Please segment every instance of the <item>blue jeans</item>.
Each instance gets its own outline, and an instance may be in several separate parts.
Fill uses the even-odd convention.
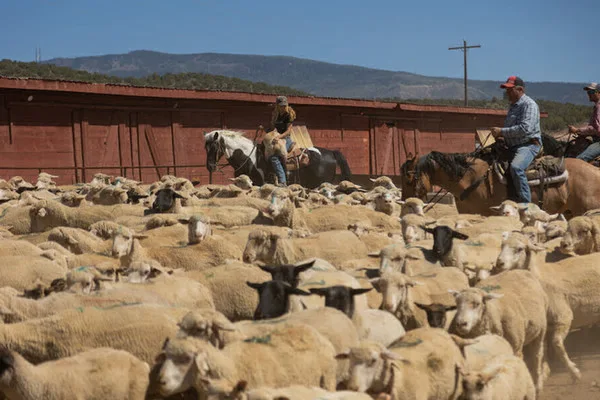
[[[600,156],[600,142],[595,142],[591,144],[582,152],[582,153],[577,156],[577,158],[585,161],[588,162],[594,159],[599,156]]]
[[[278,156],[269,157],[278,180],[278,184],[287,184],[287,181],[284,169]],[[289,150],[292,144],[292,140],[290,136],[285,138],[286,144],[286,150],[290,151]]]
[[[527,144],[525,145],[517,146],[510,148],[510,151],[514,153],[514,157],[510,164],[513,183],[515,186],[518,203],[531,203],[531,194],[526,173],[527,169],[541,149],[541,145],[533,144]]]

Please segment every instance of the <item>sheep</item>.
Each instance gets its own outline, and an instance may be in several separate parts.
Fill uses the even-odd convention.
[[[544,342],[548,325],[547,320],[547,315],[549,308],[549,299],[542,286],[532,273],[528,271],[508,271],[501,274],[493,276],[480,282],[473,288],[464,289],[460,291],[450,290],[456,300],[457,310],[449,328],[449,332],[467,338],[472,338],[485,333],[494,333],[503,336],[511,344],[517,356],[524,356],[539,393],[543,387],[542,363],[544,354]],[[493,289],[499,289],[502,293],[493,293]],[[525,292],[522,287],[528,288]]]
[[[344,313],[332,308],[321,308],[301,311],[270,319],[264,323],[253,321],[243,321],[231,324],[221,313],[207,309],[200,310],[187,314],[178,325],[180,329],[176,337],[191,336],[208,341],[217,348],[221,349],[237,341],[242,341],[257,335],[267,335],[272,329],[277,329],[286,324],[305,324],[311,326],[330,341],[334,347],[336,352],[340,352],[357,345],[360,339],[354,324]],[[348,378],[348,363],[342,360],[338,362],[337,380],[338,384]]]
[[[185,308],[148,304],[126,304],[114,305],[105,308],[97,307],[85,307],[67,309],[51,316],[7,325],[0,325],[0,342],[10,349],[19,353],[30,362],[37,364],[42,362],[70,356],[91,348],[108,347],[129,352],[143,361],[151,364],[159,351],[164,339],[177,333],[177,323],[189,310]]]
[[[554,221],[566,221],[564,215],[559,213],[553,214],[552,215],[541,209],[536,205],[532,203],[522,203],[518,205],[519,211],[519,216],[521,221],[525,226],[529,226],[540,225],[544,223],[548,223]]]
[[[93,224],[89,226],[89,232],[98,237],[105,240],[112,239],[115,233],[122,231],[129,231],[130,229],[113,221],[100,221]],[[174,222],[177,223],[177,221]]]
[[[552,221],[546,224],[542,224],[545,231],[545,240],[551,240],[565,235],[568,225],[567,221],[556,220],[558,221]]]
[[[22,291],[32,286],[38,280],[46,284],[50,284],[54,279],[64,277],[67,272],[66,264],[54,261],[53,258],[57,254],[51,254],[53,250],[48,250],[37,256],[8,256],[0,257],[0,287],[5,286],[9,286]]]
[[[51,229],[55,227],[64,226],[88,230],[93,223],[104,220],[114,220],[117,216],[124,215],[135,215],[138,209],[133,206],[125,206],[121,209],[114,207],[97,206],[93,207],[77,208],[73,208],[65,206],[58,202],[42,200],[33,205],[29,210],[31,225],[31,232],[43,232]]]
[[[29,242],[22,240],[16,240],[8,239],[6,240],[0,240],[0,258],[7,256],[37,256],[42,254],[43,250],[37,246]]]
[[[177,209],[181,207],[180,202],[177,208],[176,199],[185,199],[185,197],[171,188],[163,188],[154,193],[155,198],[150,209],[145,211],[145,215],[156,213],[177,213]]]
[[[447,318],[447,312],[456,310],[456,305],[449,306],[439,303],[423,304],[415,302],[414,303],[415,306],[426,312],[427,320],[430,327],[442,328],[446,328],[448,323]]]
[[[500,205],[496,206],[490,206],[490,210],[500,215],[517,219],[519,218],[519,205],[515,201],[509,200],[504,200]]]
[[[85,351],[74,356],[46,362],[38,365],[33,365],[16,352],[4,348],[0,348],[0,391],[11,398],[21,400],[46,399],[50,400],[69,399],[76,399],[125,398],[135,400],[144,400],[149,382],[149,365],[125,351],[105,347]]]
[[[372,183],[372,188],[378,187],[379,186],[383,187],[388,190],[395,189],[397,189],[396,185],[393,182],[388,176],[381,176],[375,179],[373,178],[369,178],[369,179]]]
[[[400,219],[402,230],[402,235],[404,242],[408,244],[412,243],[416,241],[428,239],[430,237],[427,233],[423,228],[427,223],[427,219],[425,217],[415,214],[408,214]]]
[[[253,183],[250,177],[244,174],[234,178],[229,178],[234,184],[244,190],[249,190],[253,188]]]
[[[240,381],[234,385],[227,381],[204,378],[202,381],[209,396],[218,396],[215,398],[222,399],[249,400],[312,400],[316,399],[323,400],[372,400],[372,397],[366,394],[349,391],[341,391],[329,392],[323,389],[313,386],[293,385],[283,388],[260,387],[248,390],[246,381]]]
[[[490,361],[496,357],[506,355],[514,355],[513,349],[509,342],[500,335],[492,334],[487,334],[481,335],[474,339],[465,339],[455,335],[451,334],[451,336],[465,357],[467,370],[482,370]]]
[[[105,186],[99,191],[94,194],[91,200],[96,205],[105,205],[126,204],[128,200],[127,190],[120,187],[114,186]]]
[[[175,225],[179,223],[178,219],[168,215],[159,214],[151,216],[146,222],[145,227],[146,231],[166,226],[171,226]]]
[[[532,400],[537,398],[535,386],[531,376],[528,372],[525,362],[520,358],[514,355],[500,355],[492,360],[484,367],[480,369],[468,369],[467,372],[459,370],[462,377],[463,398],[467,400],[487,400],[520,399]]]
[[[270,279],[269,274],[261,270],[260,268],[239,262],[233,262],[233,263],[221,265],[201,271],[188,271],[183,275],[199,281],[211,291],[216,310],[222,313],[231,321],[247,320],[251,320],[258,305],[258,301],[255,290],[247,286],[246,281],[259,282],[263,282]]]
[[[424,208],[425,204],[421,199],[412,197],[407,199],[404,201],[400,201],[397,203],[401,205],[400,219],[407,215],[411,214],[415,214],[419,216],[424,217]]]
[[[433,235],[434,242],[432,250],[443,266],[453,266],[468,274],[465,270],[469,266],[480,269],[488,267],[491,271],[497,257],[498,251],[496,246],[491,247],[486,245],[477,239],[466,243],[455,243],[455,239],[466,240],[470,238],[466,235],[458,232],[445,225],[439,225],[433,228],[422,227],[425,231]],[[481,239],[488,239],[486,236]]]
[[[320,207],[312,210],[307,210],[300,208],[295,208],[290,199],[278,196],[273,196],[267,214],[271,216],[275,225],[289,227],[293,229],[300,228],[307,229],[313,233],[331,230],[342,230],[347,228],[348,224],[354,223],[360,221],[370,221],[371,224],[386,230],[399,228],[399,223],[396,219],[382,213],[377,212],[366,207],[361,207],[345,205],[327,206]]]
[[[188,244],[191,245],[200,243],[208,237],[212,235],[212,231],[210,223],[210,219],[200,215],[196,215],[186,219],[180,219],[179,222],[183,223],[188,225]]]
[[[375,211],[383,213],[390,216],[395,213],[395,204],[394,199],[391,193],[381,193],[374,197],[373,202]]]
[[[393,244],[383,248],[378,252],[368,253],[369,257],[380,258],[379,272],[382,273],[387,270],[391,270],[401,272],[409,276],[417,274],[432,272],[431,270],[441,266],[439,262],[431,251],[418,247],[406,247],[400,244]]]
[[[92,180],[89,184],[95,185],[99,184],[106,185],[110,184],[113,179],[113,177],[103,173],[95,173]]]
[[[68,191],[70,192],[65,192],[60,195],[59,199],[60,203],[66,206],[71,207],[84,207],[89,205],[86,200],[86,196],[73,191]]]
[[[597,221],[587,216],[577,216],[568,221],[567,229],[562,239],[560,250],[563,254],[574,255],[583,255],[596,252],[600,252],[600,228]]]
[[[570,330],[585,327],[600,322],[600,315],[598,305],[600,301],[600,267],[597,262],[598,258],[594,253],[577,257],[570,257],[554,263],[543,263],[544,249],[531,243],[526,237],[517,233],[509,233],[506,237],[493,272],[497,273],[503,271],[515,269],[524,269],[530,271],[538,278],[550,300],[548,318],[548,334],[549,342],[561,361],[568,370],[575,381],[581,379],[581,374],[575,363],[570,360],[564,346],[564,341]]]
[[[165,306],[214,309],[214,305],[211,293],[201,283],[181,277],[161,276],[145,284],[118,283],[102,289],[94,291],[89,290],[95,285],[92,274],[85,274],[82,270],[77,276],[73,276],[66,285],[71,286],[68,292],[52,293],[41,299],[36,301],[25,298],[0,294],[0,308],[4,323],[12,323],[37,318],[47,317],[63,311],[79,307],[103,307],[114,306],[125,303],[137,303],[165,305]],[[78,285],[87,283],[85,290],[75,291],[72,286],[74,282]],[[52,287],[44,289],[45,293],[56,290]]]
[[[299,383],[318,386],[333,391],[336,385],[336,372],[335,351],[332,344],[314,329],[305,325],[283,326],[264,337],[254,337],[242,342],[235,342],[221,350],[215,349],[211,344],[194,338],[172,339],[167,341],[156,363],[162,364],[160,371],[160,391],[163,396],[179,393],[193,387],[200,393],[206,393],[206,388],[200,378],[224,379],[231,382],[246,380],[251,388],[263,385],[278,387]]]
[[[389,393],[393,399],[456,399],[461,393],[461,388],[457,383],[457,368],[464,367],[464,360],[459,350],[448,333],[438,328],[420,328],[409,332],[388,348],[376,343],[364,341],[357,346],[344,353],[337,354],[336,359],[350,359],[351,365],[351,378],[347,389],[360,392],[379,393]]]
[[[336,231],[324,232],[305,238],[291,239],[283,238],[281,235],[258,229],[249,233],[247,243],[243,253],[244,262],[250,263],[258,260],[270,264],[287,264],[297,262],[310,257],[324,258],[335,266],[339,266],[344,261],[363,257],[368,254],[366,246],[352,233],[348,231]],[[339,244],[343,242],[343,248]]]
[[[468,281],[465,275],[456,268],[449,267],[438,269],[431,273],[409,277],[399,272],[393,271],[386,271],[378,278],[374,278],[370,280],[373,285],[383,296],[382,308],[397,316],[406,330],[427,326],[426,312],[415,308],[415,302],[423,304],[438,302],[449,306],[453,305],[452,298],[448,293],[449,289],[455,287],[468,288]]]
[[[404,327],[393,315],[385,311],[368,309],[358,310],[355,313],[355,296],[365,293],[373,289],[371,288],[365,288],[357,289],[342,285],[335,285],[335,286],[315,288],[309,289],[310,293],[325,297],[325,306],[335,308],[343,312],[351,319],[355,326],[359,335],[359,340],[370,340],[381,344],[387,347],[396,340],[402,337],[405,333]]]
[[[95,253],[105,254],[109,255],[111,252],[111,241],[106,241],[96,236],[92,233],[78,228],[62,227],[58,227],[51,230],[48,236],[48,240],[56,242],[74,254]]]
[[[242,252],[236,245],[216,236],[210,236],[199,244],[180,247],[143,247],[137,237],[143,237],[140,235],[130,235],[126,232],[122,232],[113,238],[112,252],[113,256],[119,258],[122,267],[127,267],[135,261],[139,261],[153,259],[157,261],[165,267],[189,270],[197,269],[201,270],[221,264],[228,259],[239,259]]]

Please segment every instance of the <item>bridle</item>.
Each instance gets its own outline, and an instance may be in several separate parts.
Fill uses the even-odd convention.
[[[217,146],[215,158],[216,159],[215,163],[216,171],[224,175],[223,169],[226,167],[231,165],[229,162],[229,158],[226,158],[227,162],[219,164],[218,161],[226,154],[224,140],[221,138],[216,141],[216,148]],[[251,158],[252,155],[255,151],[257,147],[256,136],[254,142],[253,147],[250,153],[246,157],[246,159],[241,165],[234,169],[234,174],[243,168],[248,162]],[[215,141],[211,141],[211,147],[215,147]]]

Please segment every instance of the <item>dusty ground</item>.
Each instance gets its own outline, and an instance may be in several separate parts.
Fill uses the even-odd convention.
[[[582,373],[582,381],[573,384],[568,371],[555,363],[550,364],[553,372],[546,382],[544,390],[539,399],[540,400],[593,400],[600,399],[600,329],[572,332],[568,337],[566,343],[567,350],[573,362],[575,362]]]

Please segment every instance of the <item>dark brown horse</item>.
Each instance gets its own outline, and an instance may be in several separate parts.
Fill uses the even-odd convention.
[[[441,187],[454,195],[459,213],[478,213],[482,215],[491,215],[490,207],[498,205],[507,198],[506,184],[502,184],[488,161],[479,157],[477,152],[471,153],[443,153],[434,151],[423,156],[410,158],[401,166],[403,196],[424,198],[428,192],[431,192],[434,185]],[[600,170],[590,164],[576,158],[564,158],[565,167],[568,172],[568,179],[562,182],[551,184],[544,190],[542,208],[549,213],[563,213],[567,218],[580,215],[588,210],[600,208]],[[538,203],[538,192],[534,186],[532,190],[532,203]]]

